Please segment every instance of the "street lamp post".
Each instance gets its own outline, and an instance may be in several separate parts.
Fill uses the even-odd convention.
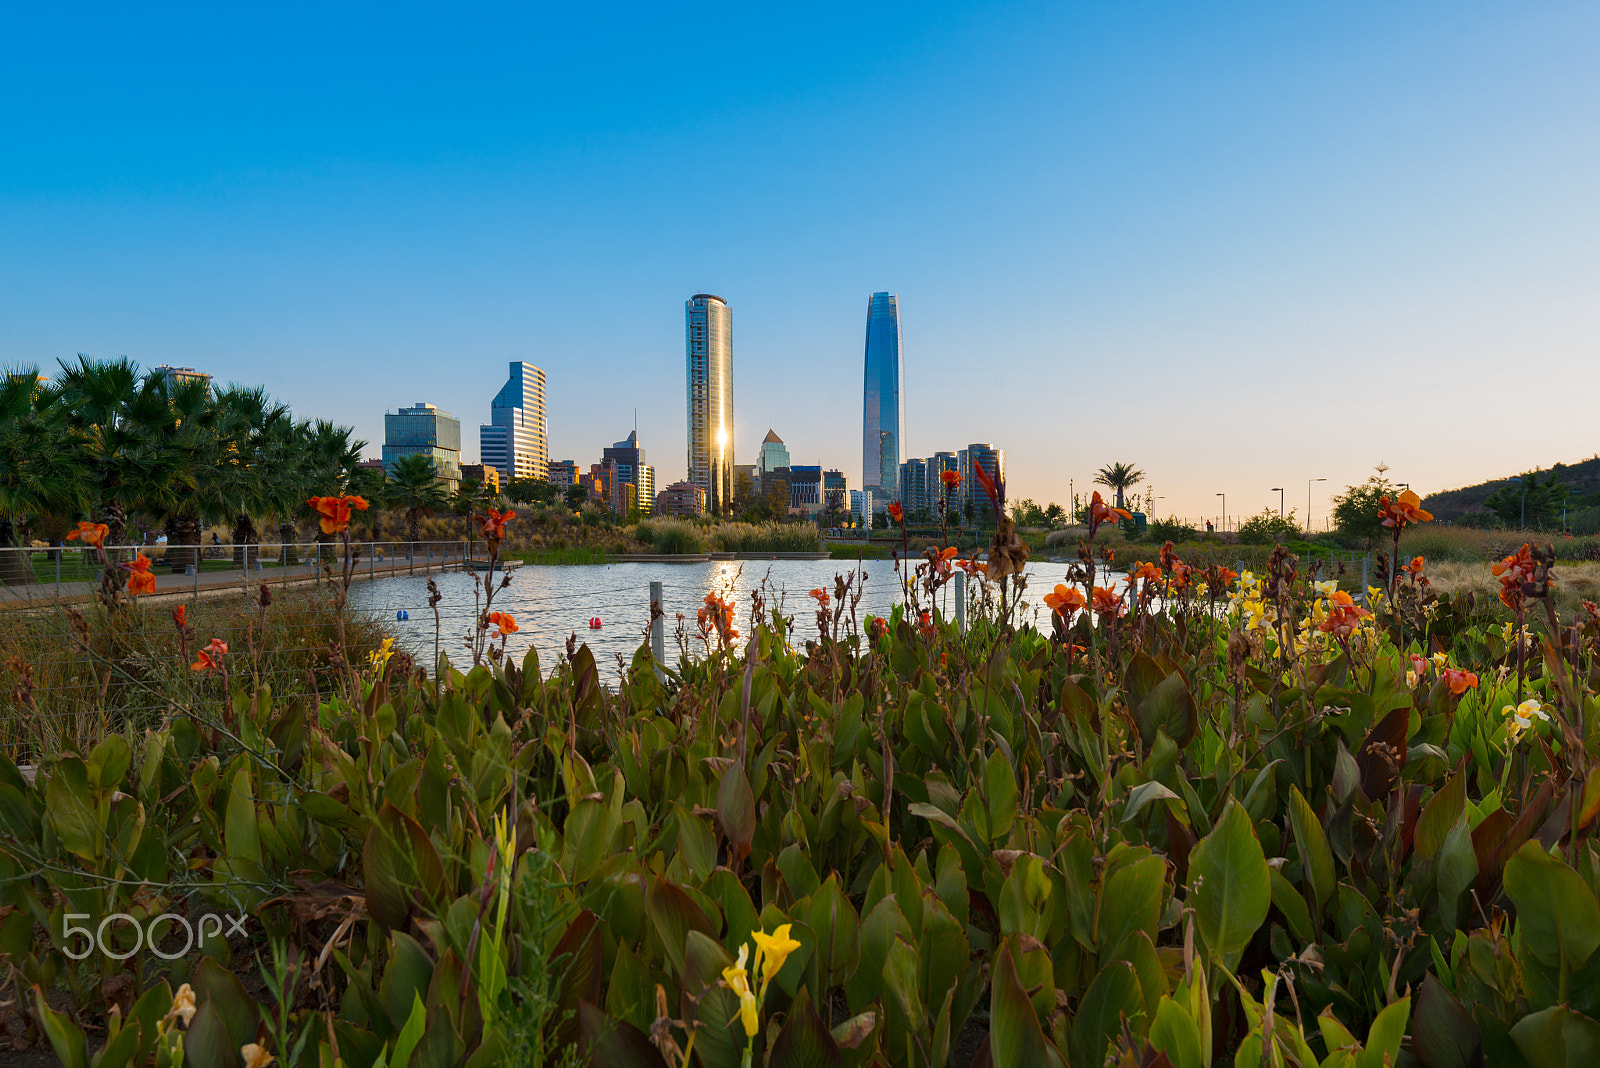
[[[1307,480],[1307,504],[1306,529],[1309,534],[1312,530],[1311,514],[1312,510],[1311,505],[1311,487],[1313,482],[1327,481],[1327,478],[1316,478]]]
[[[1284,514],[1284,489],[1281,487],[1274,487],[1269,491],[1275,491],[1280,493],[1280,518],[1282,518]]]
[[[1221,518],[1222,520],[1221,527],[1224,531],[1226,528],[1226,519],[1227,515],[1226,510],[1226,498],[1225,493],[1217,493],[1216,495],[1222,498],[1222,512]]]

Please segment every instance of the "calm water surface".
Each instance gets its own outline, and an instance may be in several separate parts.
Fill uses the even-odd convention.
[[[508,651],[520,659],[530,644],[538,648],[543,668],[549,671],[573,634],[592,649],[604,675],[615,678],[617,653],[629,660],[643,640],[649,617],[649,583],[660,580],[667,617],[667,655],[675,663],[678,654],[674,637],[679,612],[693,632],[696,612],[709,592],[718,591],[735,606],[736,628],[748,635],[752,590],[763,589],[769,608],[777,604],[796,621],[796,633],[803,637],[814,633],[814,604],[807,592],[819,586],[833,592],[835,576],[852,572],[857,565],[840,560],[776,561],[718,561],[696,564],[626,563],[584,566],[522,566],[512,571],[511,585],[497,594],[494,608],[513,613],[520,629],[508,641]],[[374,611],[395,629],[401,644],[425,662],[431,659],[435,633],[434,615],[427,603],[426,578],[405,576],[357,584],[350,589],[351,607]],[[478,610],[474,600],[475,576],[465,572],[435,576],[443,598],[439,606],[439,646],[459,664],[464,654],[463,639],[471,632]],[[886,615],[899,598],[895,571],[891,561],[865,561],[861,566],[863,596],[856,613]],[[1023,618],[1039,625],[1046,620],[1041,597],[1065,578],[1068,563],[1030,563]],[[941,611],[953,614],[952,583],[942,592]],[[409,621],[394,620],[400,611],[409,613]],[[593,617],[602,621],[599,630],[588,626]],[[481,575],[475,585],[481,597]]]

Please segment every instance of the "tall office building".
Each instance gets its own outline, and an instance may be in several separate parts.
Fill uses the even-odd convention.
[[[616,462],[619,481],[636,487],[637,495],[637,508],[645,515],[652,514],[654,498],[654,468],[645,462],[645,451],[638,446],[638,438],[636,429],[626,438],[603,450],[603,460]]]
[[[992,523],[995,519],[988,495],[974,473],[974,468],[980,464],[987,475],[999,485],[1005,481],[1005,454],[1003,449],[997,449],[987,443],[973,443],[958,453],[959,470],[962,476],[960,490],[962,510],[970,503],[976,520],[985,524]]]
[[[546,479],[549,459],[546,414],[545,377],[543,370],[530,363],[516,360],[510,363],[508,382],[491,402],[491,424],[480,425],[480,462],[498,469],[503,485],[520,478]]]
[[[711,294],[696,294],[686,302],[687,441],[688,481],[707,490],[707,510],[714,515],[725,515],[733,497],[734,425],[732,379],[731,313],[725,301]]]
[[[929,484],[928,475],[930,460],[913,458],[905,461],[900,467],[899,493],[897,498],[907,516],[931,516],[933,511],[928,494]]]
[[[770,428],[762,443],[758,459],[756,474],[761,475],[790,465],[790,455],[782,439]]]
[[[882,507],[897,497],[900,465],[904,448],[904,372],[897,295],[881,292],[872,294],[868,304],[864,370],[863,488],[874,490],[875,507]]]
[[[400,457],[413,454],[424,454],[431,458],[438,476],[452,493],[461,479],[460,460],[460,421],[447,412],[431,404],[419,402],[413,406],[385,414],[385,441],[382,452],[383,465],[386,472],[392,472],[394,464]]]

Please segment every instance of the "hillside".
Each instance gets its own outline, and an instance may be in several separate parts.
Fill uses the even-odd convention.
[[[1575,527],[1600,525],[1600,453],[1593,457],[1573,464],[1558,463],[1548,469],[1540,468],[1537,473],[1542,475],[1553,471],[1568,491],[1568,516],[1575,533],[1591,533]],[[1433,493],[1424,498],[1423,505],[1441,522],[1463,522],[1478,526],[1488,521],[1490,513],[1484,502],[1501,487],[1515,487],[1514,476],[1508,476],[1465,487]]]

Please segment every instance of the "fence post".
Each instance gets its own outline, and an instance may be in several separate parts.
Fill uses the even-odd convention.
[[[376,543],[373,542],[369,544],[369,580],[375,576],[375,551]]]
[[[1371,563],[1371,554],[1370,552],[1362,559],[1362,581],[1360,593],[1361,603],[1366,605],[1368,596],[1367,592],[1369,585],[1369,575]]]
[[[58,600],[61,595],[61,571],[63,550],[58,548],[55,554],[55,576],[56,594]]]
[[[664,660],[664,609],[662,592],[663,584],[659,581],[653,581],[649,583],[650,609],[650,638],[652,655],[659,671],[659,666]]]
[[[955,588],[955,615],[959,634],[964,636],[967,631],[966,618],[965,571],[957,571],[954,576]]]
[[[203,560],[203,547],[197,550],[195,558],[194,569],[195,580],[193,584],[193,593],[195,598],[198,598],[200,574]]]

